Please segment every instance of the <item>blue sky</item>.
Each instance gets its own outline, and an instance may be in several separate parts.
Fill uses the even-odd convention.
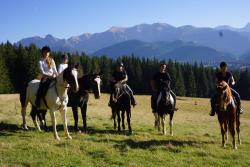
[[[107,30],[112,26],[116,26],[127,27],[143,23],[153,23],[158,22],[167,23],[175,26],[190,25],[201,27],[214,27],[218,25],[230,25],[236,27],[242,27],[250,21],[250,0],[0,0],[0,42],[4,42],[7,40],[14,42],[26,37],[37,36],[43,37],[48,34],[51,34],[56,37],[61,38],[68,38],[71,36],[78,35],[89,32],[89,33],[100,32]]]

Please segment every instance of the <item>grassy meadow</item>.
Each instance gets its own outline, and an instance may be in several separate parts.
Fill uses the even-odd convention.
[[[71,109],[69,107],[67,115],[70,132],[72,136],[73,140],[65,140],[63,131],[61,117],[57,112],[57,119],[59,134],[61,141],[55,141],[52,131],[48,132],[38,132],[35,128],[29,115],[30,109],[27,110],[27,119],[30,130],[24,131],[20,129],[21,119],[20,105],[18,95],[13,95],[0,95],[0,166],[102,166],[100,167],[109,166],[170,166],[172,167],[199,166],[205,167],[210,166],[250,166],[250,102],[243,101],[243,107],[245,112],[241,117],[241,133],[242,145],[238,145],[238,150],[232,150],[230,137],[226,148],[221,148],[221,136],[217,116],[211,118],[208,114],[210,109],[209,99],[191,98],[179,97],[177,103],[179,110],[175,113],[174,120],[174,136],[172,137],[168,134],[165,136],[154,129],[154,118],[151,112],[149,96],[136,96],[138,105],[132,111],[132,122],[133,134],[123,133],[117,133],[113,128],[113,122],[110,118],[112,113],[107,105],[109,98],[107,94],[103,94],[100,100],[95,100],[92,94],[89,102],[87,115],[89,129],[88,134],[73,133],[73,117]],[[51,127],[51,120],[48,112],[47,117],[47,124]],[[80,118],[79,122],[82,127],[82,122]],[[80,110],[79,111],[79,117],[81,118]],[[169,125],[167,129],[169,133]]]

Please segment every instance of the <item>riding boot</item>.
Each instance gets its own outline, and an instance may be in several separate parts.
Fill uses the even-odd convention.
[[[41,84],[43,83],[40,83],[37,93],[35,103],[35,105],[38,109],[40,106],[40,101],[43,93],[42,86]]]
[[[131,105],[133,105],[133,108],[136,104],[136,102],[134,96],[133,98],[133,94],[131,97]]]

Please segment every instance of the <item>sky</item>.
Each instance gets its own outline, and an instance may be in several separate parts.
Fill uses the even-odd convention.
[[[174,26],[191,25],[199,27],[214,27],[220,25],[229,25],[235,27],[244,27],[250,20],[250,0],[0,0],[0,42],[7,42],[5,41],[16,42],[23,38],[35,36],[39,36],[43,37],[50,34],[58,38],[67,38],[85,33],[93,33],[105,31],[113,26],[124,27],[128,27],[144,23],[150,24],[159,22],[162,23],[167,23]]]

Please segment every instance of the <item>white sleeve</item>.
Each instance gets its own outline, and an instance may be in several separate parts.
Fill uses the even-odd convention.
[[[42,61],[39,61],[38,65],[39,69],[39,72],[43,75],[49,76],[50,74],[44,71],[42,64]]]
[[[60,64],[58,68],[58,73],[61,73],[63,70],[63,66]]]

